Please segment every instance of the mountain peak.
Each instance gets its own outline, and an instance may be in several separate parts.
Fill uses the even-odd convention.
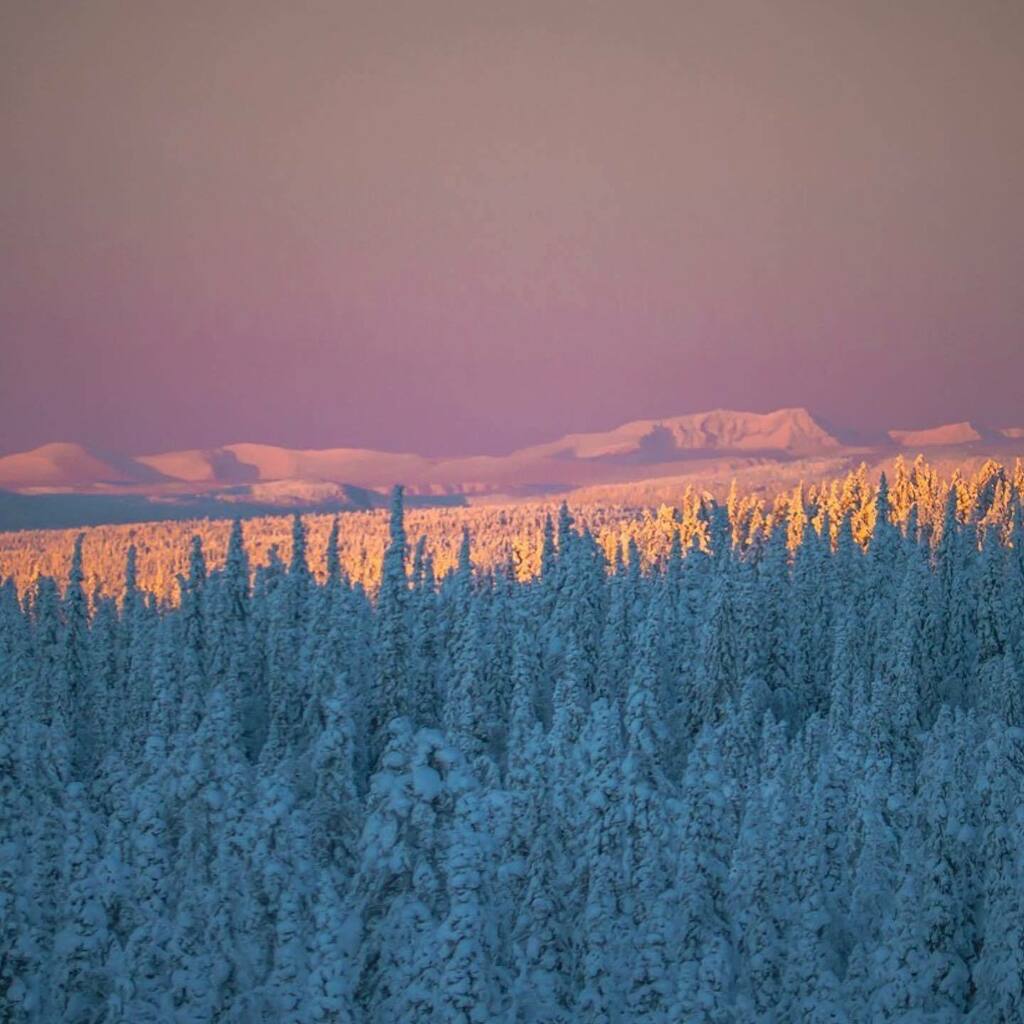
[[[699,425],[700,435],[693,439],[704,442],[692,446],[741,451],[763,450],[767,451],[800,452],[840,447],[840,442],[818,423],[807,409],[802,407],[791,407],[764,413],[754,413],[721,409],[693,416],[677,418],[674,422],[682,429],[686,425]]]
[[[725,409],[632,421],[608,431],[570,434],[556,441],[521,450],[517,456],[601,459],[630,457],[644,461],[671,461],[693,453],[726,452],[768,452],[799,454],[840,447],[840,442],[819,425],[805,408],[786,408],[767,413],[754,413]]]

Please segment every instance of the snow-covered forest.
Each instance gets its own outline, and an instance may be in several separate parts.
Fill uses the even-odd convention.
[[[544,531],[539,574],[525,580],[510,564],[474,569],[474,537],[466,533],[454,572],[437,574],[425,542],[407,550],[400,493],[396,493],[379,587],[370,592],[343,571],[337,523],[327,544],[324,576],[310,570],[305,523],[296,516],[289,556],[251,569],[240,523],[233,527],[223,563],[209,570],[197,537],[174,605],[140,591],[135,552],[129,548],[121,600],[87,593],[80,542],[68,580],[0,590],[0,1022],[86,1024],[512,1022],[623,1024],[1020,1021],[1024,990],[1024,526],[1019,489],[1008,489],[999,521],[987,523],[948,488],[938,523],[911,503],[897,515],[885,482],[873,496],[868,536],[851,509],[838,521],[785,509],[738,542],[725,504],[699,503],[699,532],[674,530],[663,558],[606,548],[565,509]]]

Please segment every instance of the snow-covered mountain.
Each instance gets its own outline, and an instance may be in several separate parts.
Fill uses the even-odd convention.
[[[604,432],[570,434],[551,442],[524,448],[505,456],[472,456],[447,459],[355,448],[295,449],[262,444],[238,443],[217,448],[174,451],[115,459],[77,444],[59,443],[0,458],[0,484],[19,487],[78,487],[91,485],[160,483],[233,484],[291,479],[349,482],[362,486],[386,486],[398,479],[426,489],[434,485],[477,490],[480,483],[493,486],[520,482],[524,469],[540,469],[540,482],[552,482],[546,462],[630,458],[640,462],[670,461],[694,453],[771,453],[779,455],[800,455],[839,448],[841,443],[817,423],[807,410],[797,408],[762,414],[724,410],[656,419],[634,421]]]
[[[816,422],[805,408],[790,408],[764,414],[722,410],[666,418],[633,421],[607,432],[570,434],[556,441],[522,450],[519,455],[571,457],[588,459],[649,454],[662,457],[691,452],[770,452],[794,455],[836,449],[842,444]]]
[[[49,444],[26,452],[0,457],[0,490],[40,498],[41,494],[120,496],[138,501],[187,504],[194,514],[211,514],[205,506],[243,503],[296,507],[365,505],[396,482],[403,482],[411,495],[425,501],[520,497],[576,491],[605,494],[643,482],[661,481],[673,485],[754,476],[761,481],[784,483],[839,471],[844,463],[863,460],[878,465],[901,451],[909,455],[921,449],[959,459],[1024,452],[1024,428],[990,429],[963,421],[929,429],[890,430],[879,445],[852,444],[830,432],[805,408],[788,408],[765,413],[724,410],[632,421],[606,431],[573,434],[497,456],[435,457],[358,448],[298,449],[251,443],[118,457],[71,443]],[[200,511],[194,500],[199,496],[205,504]]]
[[[888,435],[892,442],[902,448],[910,448],[921,449],[978,444],[998,444],[1024,439],[1024,427],[992,427],[969,421],[961,421],[924,429],[904,430],[889,430]]]
[[[33,488],[50,488],[73,489],[102,485],[118,485],[158,483],[168,478],[134,458],[110,455],[91,450],[79,444],[58,442],[43,445],[29,451],[0,457],[0,488],[28,489]]]
[[[983,433],[971,423],[966,420],[930,428],[915,430],[889,430],[888,435],[894,443],[902,447],[918,447],[923,448],[967,444],[983,440]]]

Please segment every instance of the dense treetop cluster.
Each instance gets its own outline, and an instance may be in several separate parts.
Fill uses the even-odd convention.
[[[223,559],[208,563],[202,538],[193,539],[176,602],[158,601],[141,588],[135,549],[127,549],[120,597],[89,596],[80,541],[63,589],[51,578],[0,587],[0,1022],[1018,1022],[1024,996],[1024,516],[1017,482],[996,470],[977,486],[956,482],[935,498],[914,475],[869,490],[866,481],[775,504],[769,523],[756,525],[759,508],[734,497],[726,504],[694,500],[681,515],[617,521],[628,533],[612,550],[564,506],[555,521],[541,516],[538,572],[520,573],[513,559],[476,560],[476,536],[462,535],[453,569],[439,573],[428,540],[408,545],[400,493],[395,493],[377,587],[354,581],[344,569],[344,529],[335,523],[325,543],[322,575],[311,570],[305,521],[296,516],[286,561],[276,556],[254,569],[241,524],[232,526]],[[623,523],[657,524],[664,547],[645,557]]]

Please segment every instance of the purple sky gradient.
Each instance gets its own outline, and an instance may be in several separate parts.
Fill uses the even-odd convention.
[[[355,445],[438,454],[505,450],[570,431],[721,406],[758,410],[804,404],[841,429],[911,427],[964,418],[1024,426],[1024,5],[993,0],[904,2],[426,3],[103,2],[64,4],[8,0],[0,19],[0,453],[61,439],[132,453],[246,440],[312,447]]]

